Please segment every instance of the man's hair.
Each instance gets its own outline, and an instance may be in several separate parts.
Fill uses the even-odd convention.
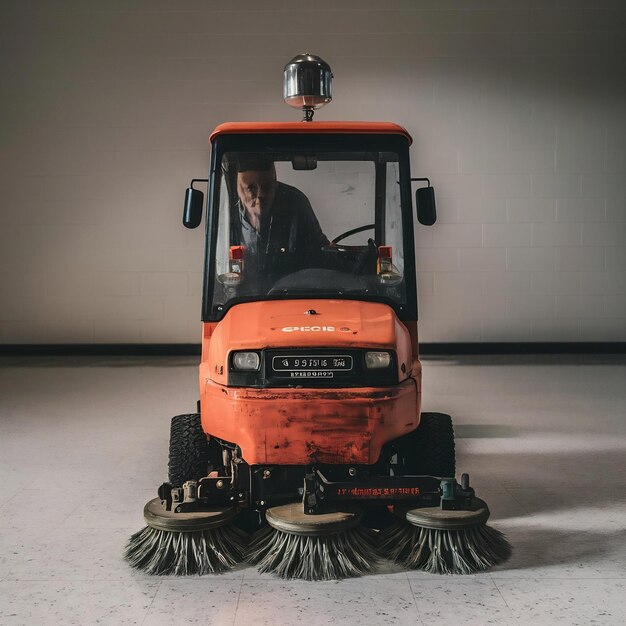
[[[257,153],[243,153],[238,155],[236,162],[236,167],[238,172],[257,171],[270,171],[275,169],[273,160],[263,154]]]

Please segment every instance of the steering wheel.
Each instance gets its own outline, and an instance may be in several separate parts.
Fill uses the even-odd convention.
[[[370,224],[358,227],[345,232],[334,238],[331,242],[331,244],[336,244],[340,241],[354,234],[373,229],[375,228],[375,224]]]
[[[378,256],[378,251],[377,246],[374,240],[370,238],[366,245],[343,245],[337,246],[338,242],[352,235],[375,228],[375,224],[367,224],[342,233],[333,239],[328,246],[322,247],[322,251],[346,253],[354,256],[353,266],[349,272],[354,275],[360,275],[368,273],[368,268],[374,267]]]

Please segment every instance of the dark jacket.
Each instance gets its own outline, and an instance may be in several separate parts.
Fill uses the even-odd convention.
[[[269,214],[262,221],[260,234],[248,223],[246,211],[238,201],[238,213],[239,220],[233,233],[233,245],[243,245],[246,249],[246,263],[256,266],[257,270],[283,274],[307,267],[315,266],[317,259],[321,257],[320,250],[322,246],[328,245],[329,241],[322,231],[308,199],[304,193],[289,185],[278,182],[273,202]]]

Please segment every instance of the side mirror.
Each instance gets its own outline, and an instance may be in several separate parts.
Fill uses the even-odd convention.
[[[185,196],[183,216],[183,224],[186,228],[193,229],[197,228],[201,223],[204,199],[204,195],[202,191],[190,187],[186,189]]]
[[[424,187],[416,189],[416,203],[417,217],[420,224],[430,226],[434,224],[437,220],[434,188],[429,185],[428,187]]]

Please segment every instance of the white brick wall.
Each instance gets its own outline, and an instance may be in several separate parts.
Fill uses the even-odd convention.
[[[0,126],[0,343],[108,342],[198,342],[203,234],[185,231],[180,222],[183,189],[191,177],[205,177],[209,158],[208,133],[219,123],[232,120],[293,120],[299,117],[281,102],[282,67],[293,55],[305,51],[317,52],[331,64],[335,75],[334,101],[317,118],[387,120],[404,124],[414,136],[413,174],[429,176],[436,187],[440,220],[432,229],[417,227],[421,338],[426,341],[626,341],[626,160],[624,3],[618,0],[386,0],[319,0],[305,5],[281,0],[240,0],[227,5],[200,0],[83,0],[8,0],[1,5],[0,36],[2,43]]]

